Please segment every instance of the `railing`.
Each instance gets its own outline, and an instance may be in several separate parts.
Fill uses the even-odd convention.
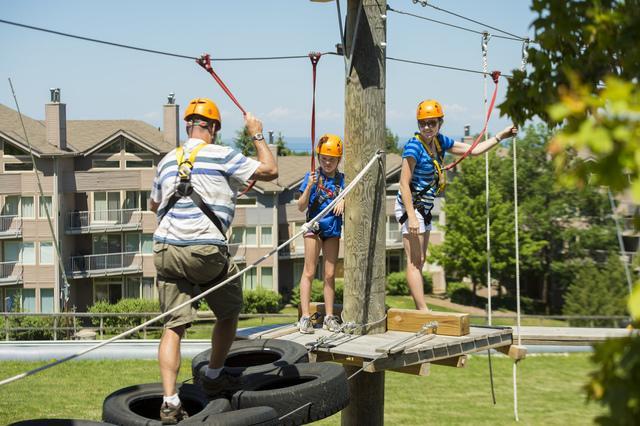
[[[120,333],[159,315],[159,313],[83,313],[76,312],[62,313],[50,313],[0,312],[0,319],[2,319],[2,325],[0,332],[4,334],[4,339],[10,342],[12,333],[21,333],[45,332],[54,340],[58,340],[62,337],[76,339],[80,338],[78,332],[82,329],[89,329],[102,338],[107,334]],[[263,323],[266,318],[282,318],[284,324],[288,318],[298,318],[296,313],[290,314],[239,314],[239,320],[260,318]],[[41,325],[23,326],[19,324],[19,319],[26,317],[39,317],[52,323],[44,329]],[[210,311],[198,311],[194,323],[216,321],[216,316]],[[140,332],[141,337],[146,339],[149,332],[160,332],[164,328],[160,320],[156,324],[145,327]],[[129,319],[136,324],[128,326],[111,326],[106,324],[115,318]],[[11,325],[17,322],[18,326]]]
[[[18,283],[22,281],[22,274],[23,272],[21,263],[15,262],[2,262],[0,265],[0,281],[4,283]]]
[[[122,252],[120,253],[98,254],[82,256],[77,256],[71,257],[68,267],[69,274],[73,276],[83,276],[106,275],[110,272],[119,273],[126,271],[139,272],[142,270],[142,257],[140,252]]]
[[[15,215],[2,215],[0,218],[0,236],[18,237],[22,235],[22,217]]]
[[[139,229],[142,225],[142,211],[139,209],[119,209],[115,210],[102,210],[74,212],[69,212],[67,218],[67,230],[74,232],[86,232],[99,231],[109,229]]]

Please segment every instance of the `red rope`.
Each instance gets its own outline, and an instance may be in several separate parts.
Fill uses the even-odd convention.
[[[483,129],[467,151],[461,156],[452,163],[444,166],[444,170],[449,170],[454,167],[469,155],[478,144],[482,138],[487,129],[488,125],[494,106],[496,99],[500,74],[500,71],[493,71],[491,74],[495,87],[487,114]]]
[[[240,104],[230,90],[218,75],[216,74],[211,65],[211,60],[209,54],[204,54],[195,61],[208,72],[214,79],[228,96],[231,99],[244,115],[246,115],[246,111]],[[255,179],[254,181],[250,181],[246,188],[238,194],[238,197],[245,195],[248,191],[252,189],[256,182]]]
[[[246,116],[246,110],[241,106],[237,100],[219,76],[215,72],[212,68],[209,54],[204,54],[199,58],[195,61],[206,70],[212,76],[222,89],[235,104],[240,110]]]
[[[317,64],[321,57],[321,53],[316,52],[312,52],[308,54],[312,64],[313,74],[312,72],[313,90],[312,104],[311,123],[311,149],[312,147],[311,156],[311,173],[315,173],[315,105],[316,83],[316,70]]]

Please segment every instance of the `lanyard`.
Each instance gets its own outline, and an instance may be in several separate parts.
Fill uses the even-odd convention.
[[[421,135],[418,132],[417,137],[431,158],[437,173],[437,183],[438,187],[436,191],[436,195],[443,191],[446,186],[446,175],[443,170],[438,160],[442,150],[437,135],[435,138],[435,143],[436,149],[438,156],[435,156],[429,147],[427,143],[423,140]]]
[[[189,179],[196,157],[198,153],[207,143],[203,142],[194,148],[190,153],[188,160],[184,160],[184,148],[181,146],[177,148],[176,153],[176,158],[178,166],[178,172],[181,179]]]

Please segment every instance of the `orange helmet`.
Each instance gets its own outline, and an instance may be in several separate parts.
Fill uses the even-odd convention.
[[[208,119],[216,122],[217,131],[221,128],[221,120],[220,113],[218,108],[214,102],[207,98],[195,98],[190,101],[185,111],[184,116],[184,120],[187,121],[190,117],[194,115],[198,115],[204,117]]]
[[[343,151],[343,143],[340,137],[336,135],[330,134],[325,134],[319,139],[316,151],[318,155],[323,155],[335,157],[342,157]]]
[[[418,105],[417,112],[417,120],[420,120],[434,118],[443,118],[444,114],[443,109],[440,103],[434,100],[425,100]]]

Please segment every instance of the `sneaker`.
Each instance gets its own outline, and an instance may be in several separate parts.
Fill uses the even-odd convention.
[[[334,315],[327,315],[324,319],[323,324],[323,328],[329,331],[334,332],[340,331],[340,325],[338,321],[338,317]]]
[[[205,374],[201,379],[200,384],[204,392],[211,398],[221,395],[228,396],[241,389],[241,376],[232,374],[224,368],[220,373],[219,376],[214,379],[209,378]]]
[[[312,323],[310,317],[306,316],[302,316],[298,322],[299,332],[305,334],[313,334],[314,332],[314,328]]]
[[[166,402],[163,402],[160,409],[160,419],[162,424],[176,424],[181,421],[189,417],[187,412],[183,409],[181,404],[176,406]]]

